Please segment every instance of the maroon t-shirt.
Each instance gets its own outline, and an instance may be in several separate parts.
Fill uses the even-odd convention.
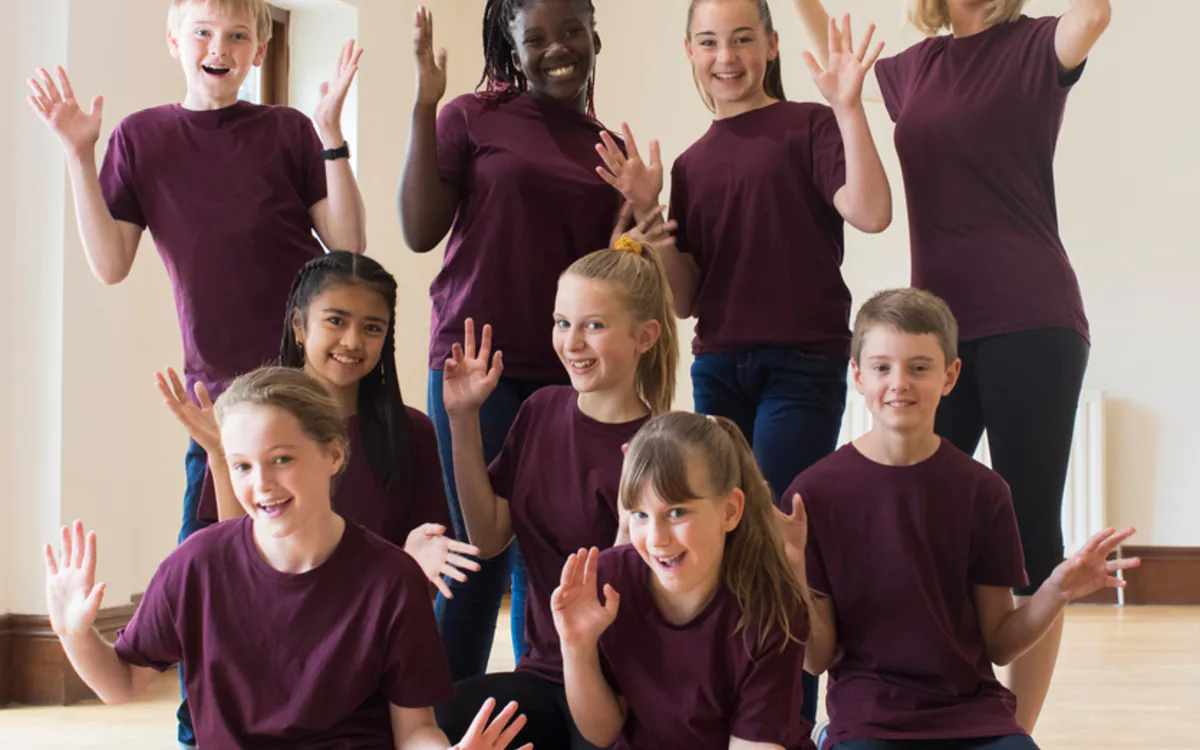
[[[522,404],[501,451],[488,469],[495,494],[508,500],[513,529],[527,568],[526,640],[530,650],[518,661],[517,668],[560,684],[563,680],[561,651],[549,604],[568,556],[583,548],[612,546],[618,531],[618,492],[623,456],[621,446],[630,441],[647,419],[619,424],[604,424],[585,416],[577,406],[578,393],[570,386],[553,386],[541,389]]]
[[[906,188],[912,252],[912,284],[943,296],[957,317],[962,341],[1035,328],[1064,327],[1090,335],[1078,283],[1059,235],[1053,169],[1054,156],[1069,89],[1082,76],[1083,66],[1064,74],[1053,45],[1058,18],[1021,18],[964,38],[937,35],[875,65],[887,111],[896,123],[895,140]]]
[[[714,122],[706,134],[676,160],[672,169],[671,217],[678,222],[677,242],[680,250],[692,254],[700,270],[693,311],[697,319],[693,353],[700,354],[763,346],[795,347],[843,361],[848,360],[850,335],[848,326],[851,298],[840,271],[844,253],[842,217],[833,205],[833,196],[845,183],[844,149],[839,128],[830,107],[811,103],[783,102]]]
[[[296,109],[240,103],[215,111],[191,111],[175,104],[139,111],[118,124],[111,137],[98,178],[112,217],[149,229],[173,285],[184,350],[184,367],[189,393],[196,379],[204,382],[215,398],[233,378],[276,359],[280,332],[291,282],[305,262],[322,254],[309,210],[327,195],[322,146],[311,121]]]
[[[454,343],[461,342],[465,317],[495,326],[494,348],[503,351],[506,376],[530,379],[564,379],[563,368],[550,343],[558,276],[576,259],[608,245],[622,197],[596,174],[595,167],[603,165],[595,150],[603,126],[594,119],[566,107],[525,94],[503,102],[487,101],[470,94],[453,99],[439,113],[437,126],[438,162],[441,178],[460,190],[460,202],[446,246],[443,267],[429,288],[433,302],[430,368],[441,371]]]
[[[722,586],[708,605],[689,623],[677,626],[666,621],[652,596],[651,571],[631,544],[602,551],[598,568],[598,585],[611,584],[622,598],[616,620],[600,638],[601,666],[612,688],[627,700],[629,714],[615,750],[725,750],[732,736],[748,741],[778,744],[788,750],[811,750],[810,725],[801,715],[804,647],[776,629],[759,646],[756,626],[735,633],[742,611],[734,595]],[[795,608],[792,633],[803,641],[807,637],[808,625],[801,607]]]
[[[270,747],[379,750],[394,748],[388,703],[407,708],[430,707],[453,697],[453,684],[438,635],[425,576],[409,555],[350,521],[334,553],[320,567],[297,576],[276,571],[262,557],[255,544],[249,517],[218,524],[194,534],[161,563],[128,627],[118,633],[116,650],[121,661],[162,671],[181,662],[199,747],[213,748]]]
[[[356,415],[347,420],[350,445],[350,459],[343,473],[334,481],[333,507],[338,514],[403,548],[409,532],[424,523],[437,523],[447,527],[447,535],[453,535],[446,498],[436,436],[432,423],[427,416],[411,407],[405,407],[413,428],[410,433],[411,459],[401,478],[401,488],[390,492],[370,469]],[[214,522],[218,518],[215,490],[210,471],[206,470],[198,513],[199,519]]]
[[[849,443],[800,475],[784,495],[786,511],[790,512],[792,495],[799,492],[805,502],[809,527],[807,570],[810,587],[831,597],[836,616],[838,650],[831,668],[826,703],[831,722],[826,748],[855,739],[920,740],[1000,736],[1024,733],[1014,716],[1016,698],[997,681],[983,642],[973,596],[973,585],[1012,587],[1027,585],[1022,548],[1008,486],[1001,477],[944,440],[934,456],[914,466],[900,467],[875,464]]]

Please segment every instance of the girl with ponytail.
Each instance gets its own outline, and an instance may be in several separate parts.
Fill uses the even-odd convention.
[[[629,445],[620,483],[621,506],[628,515],[631,544],[604,551],[581,549],[567,560],[551,604],[562,648],[566,692],[572,715],[583,735],[596,745],[627,750],[669,750],[687,748],[781,749],[810,748],[809,723],[800,716],[802,667],[809,624],[807,585],[793,574],[769,491],[748,443],[732,420],[674,411],[647,422]]]

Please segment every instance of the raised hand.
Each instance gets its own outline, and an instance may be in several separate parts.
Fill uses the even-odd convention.
[[[616,142],[606,130],[601,132],[601,143],[595,147],[605,166],[596,168],[600,177],[621,193],[626,200],[632,202],[638,212],[649,212],[657,206],[664,181],[659,142],[655,140],[650,142],[650,164],[645,163],[640,156],[634,137],[628,124],[622,124],[626,153],[622,153]]]
[[[1118,533],[1115,529],[1109,528],[1096,534],[1079,550],[1055,569],[1045,584],[1054,587],[1067,602],[1078,600],[1106,587],[1123,588],[1126,582],[1112,574],[1118,571],[1138,567],[1141,561],[1138,557],[1108,560],[1108,555],[1123,542],[1135,533],[1135,528],[1131,527]]]
[[[804,563],[808,534],[808,525],[806,511],[802,498],[797,493],[793,497],[793,508],[790,516],[777,507],[773,509],[777,527],[785,543],[785,548],[789,563],[794,567]]]
[[[610,242],[610,247],[615,247],[617,241],[623,236],[642,243],[652,245],[661,252],[664,247],[676,245],[674,233],[678,226],[677,222],[665,220],[662,212],[666,207],[660,207],[658,211],[651,213],[640,222],[635,222],[634,214],[635,205],[628,201],[622,206]]]
[[[213,405],[205,385],[199,381],[195,385],[196,403],[189,397],[182,381],[174,368],[168,368],[165,376],[162,372],[156,373],[156,383],[165,403],[192,438],[211,456],[220,457],[224,453],[219,430],[213,410]]]
[[[505,750],[526,723],[526,717],[522,714],[513,719],[519,705],[515,702],[511,702],[489,723],[490,716],[495,707],[495,699],[487,698],[462,740],[449,750]],[[532,742],[522,746],[517,750],[533,750]]]
[[[480,571],[480,564],[462,555],[478,556],[479,550],[475,546],[457,541],[445,536],[446,528],[439,524],[428,523],[415,528],[407,537],[404,549],[419,564],[426,576],[447,599],[454,598],[443,577],[449,577],[460,582],[466,582],[467,576],[463,571]]]
[[[60,553],[56,561],[52,545],[46,544],[44,550],[47,572],[46,587],[48,611],[53,630],[61,638],[86,635],[92,628],[101,605],[105,584],[94,582],[96,563],[96,538],[94,532],[88,532],[85,539],[82,521],[76,520],[71,528],[62,527]]]
[[[415,12],[414,37],[414,50],[417,66],[417,89],[416,96],[417,104],[427,106],[436,106],[444,96],[447,88],[447,51],[439,48],[435,56],[433,45],[434,32],[432,11],[422,6]]]
[[[607,583],[604,587],[605,603],[601,605],[597,591],[597,565],[599,550],[594,547],[589,550],[583,549],[569,556],[561,575],[560,585],[554,591],[551,598],[551,608],[556,628],[563,646],[590,646],[597,643],[602,633],[610,626],[617,616],[620,600],[619,594]]]
[[[835,19],[831,16],[829,20],[828,39],[829,60],[824,70],[810,52],[804,52],[804,59],[820,92],[835,109],[854,106],[861,104],[863,84],[867,73],[877,60],[884,46],[884,42],[878,42],[871,49],[871,42],[875,29],[874,24],[870,25],[858,47],[854,47],[851,27],[850,14],[845,14],[840,30]]]
[[[90,114],[80,108],[65,70],[60,65],[56,69],[61,85],[61,92],[51,76],[45,69],[39,68],[36,72],[40,79],[30,78],[26,80],[33,93],[27,99],[37,115],[60,140],[69,155],[80,155],[94,148],[100,137],[103,103],[103,97],[97,96],[92,101]]]
[[[343,144],[341,125],[342,112],[347,94],[359,68],[358,64],[364,50],[355,48],[355,40],[351,39],[344,46],[341,51],[333,80],[322,83],[320,88],[321,98],[314,112],[313,118],[327,148],[337,148]]]
[[[503,369],[501,351],[491,355],[492,330],[489,324],[484,326],[478,351],[476,351],[474,320],[468,317],[464,325],[465,331],[464,344],[453,344],[451,357],[446,360],[443,372],[443,404],[449,414],[462,413],[473,409],[477,410],[496,388]]]

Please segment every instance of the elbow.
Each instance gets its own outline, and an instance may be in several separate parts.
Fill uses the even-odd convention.
[[[122,268],[94,268],[93,272],[96,278],[102,283],[107,286],[114,286],[124,281],[128,277],[130,270],[129,266]]]
[[[1112,9],[1110,0],[1101,0],[1098,2],[1093,3],[1086,13],[1084,20],[1085,25],[1097,36],[1105,31],[1111,22]]]
[[[890,226],[893,216],[891,200],[880,202],[873,210],[865,211],[850,222],[858,231],[868,234],[877,234],[882,232]]]
[[[832,660],[828,654],[817,654],[810,651],[805,653],[804,668],[805,671],[814,676],[819,676],[825,673],[831,665]]]
[[[989,639],[985,638],[984,644],[985,652],[990,662],[996,666],[1005,667],[1011,664],[1020,656],[1020,652],[1013,648],[1004,644],[994,642],[994,639]]]
[[[424,254],[429,252],[437,246],[438,242],[427,236],[408,227],[406,222],[402,222],[402,236],[406,244],[411,251],[418,254]]]

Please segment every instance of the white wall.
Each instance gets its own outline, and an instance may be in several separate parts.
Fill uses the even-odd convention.
[[[92,278],[76,235],[60,148],[26,108],[23,79],[34,66],[66,61],[81,99],[106,94],[105,133],[128,112],[182,98],[183,78],[164,46],[164,0],[121,0],[122,34],[93,33],[111,25],[112,4],[77,0],[18,0],[0,5],[0,21],[21,31],[0,61],[6,95],[0,111],[0,172],[11,176],[0,189],[0,226],[11,227],[11,251],[0,254],[0,349],[10,354],[0,368],[0,496],[0,611],[43,612],[41,548],[62,522],[79,516],[100,533],[100,577],[109,583],[110,606],[143,589],[158,562],[172,549],[179,524],[186,438],[161,404],[152,384],[154,370],[181,362],[180,343],[168,279],[148,239],[128,281],[108,289]],[[1083,286],[1096,342],[1086,387],[1105,391],[1112,399],[1109,454],[1112,521],[1138,524],[1142,543],[1200,545],[1200,462],[1195,461],[1200,407],[1191,397],[1191,374],[1200,365],[1188,335],[1200,312],[1194,281],[1200,277],[1200,232],[1189,219],[1198,198],[1193,176],[1200,161],[1185,45],[1162,45],[1158,25],[1166,17],[1174,29],[1200,26],[1200,5],[1145,0],[1138,15],[1121,5],[1069,106],[1057,163],[1061,224]],[[316,86],[330,74],[340,44],[355,30],[365,51],[357,87],[359,110],[354,148],[369,218],[369,251],[395,273],[400,284],[398,366],[407,401],[424,408],[429,313],[428,285],[440,264],[440,250],[420,257],[405,250],[396,220],[394,194],[407,143],[414,77],[410,38],[415,0],[283,0],[294,6],[292,59],[294,103],[310,111]],[[703,133],[710,119],[695,93],[681,46],[687,0],[602,0],[598,20],[605,45],[599,60],[598,110],[612,127],[627,118],[643,140],[659,136],[670,159]],[[873,105],[870,118],[898,199],[895,225],[881,237],[850,234],[844,270],[856,300],[908,279],[907,233],[900,176],[885,112]],[[450,49],[451,95],[473,89],[481,70],[480,3],[470,0],[433,0],[439,44]],[[799,55],[807,43],[787,2],[775,0],[789,95],[797,100],[816,97]],[[895,0],[858,0],[859,26],[873,12],[893,53],[916,36],[902,29]],[[1034,1],[1031,12],[1058,12],[1067,0]],[[685,358],[678,405],[690,407]]]

